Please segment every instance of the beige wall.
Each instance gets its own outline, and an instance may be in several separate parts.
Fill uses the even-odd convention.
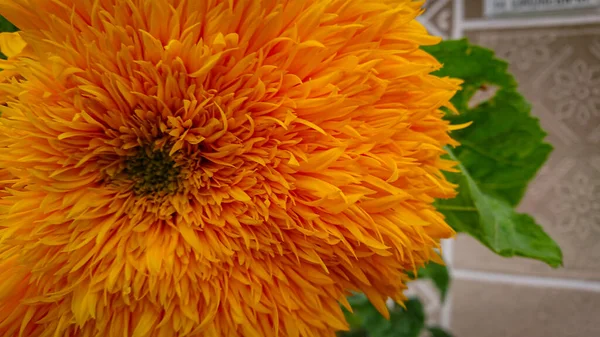
[[[448,38],[466,36],[476,43],[492,48],[503,58],[508,60],[523,92],[533,105],[533,111],[549,134],[548,139],[555,147],[553,154],[532,184],[521,206],[521,210],[532,214],[563,248],[565,268],[554,270],[540,263],[523,259],[506,259],[495,256],[472,239],[462,236],[446,245],[446,257],[450,262],[453,280],[449,302],[443,305],[438,302],[427,284],[416,284],[412,290],[424,298],[432,319],[448,327],[458,337],[600,337],[600,11],[567,12],[502,19],[487,19],[482,17],[482,0],[429,0],[429,10],[422,19],[431,32]]]

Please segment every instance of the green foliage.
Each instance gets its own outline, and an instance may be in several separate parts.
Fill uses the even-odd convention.
[[[553,147],[543,141],[546,134],[541,128],[537,119],[530,115],[531,107],[517,89],[516,81],[507,71],[507,63],[495,58],[490,50],[469,44],[466,40],[444,42],[427,50],[445,65],[438,75],[464,79],[463,89],[454,97],[453,102],[459,111],[458,115],[447,114],[447,118],[455,124],[474,122],[470,127],[453,132],[452,136],[462,144],[458,148],[448,150],[451,158],[459,162],[460,173],[448,173],[449,180],[460,185],[458,198],[438,201],[438,208],[447,218],[448,223],[458,231],[467,233],[501,256],[519,256],[536,259],[555,267],[562,265],[562,253],[558,246],[530,216],[516,212],[514,208],[520,201],[529,182],[546,160]],[[497,87],[495,95],[488,100],[472,108],[468,105],[473,95],[483,87]]]
[[[5,17],[0,16],[0,32],[13,32],[19,30],[14,25],[4,18]]]
[[[429,327],[428,329],[431,336],[432,337],[452,337],[452,335],[448,332],[438,327]]]
[[[345,332],[340,334],[341,337],[361,337],[365,336],[374,337],[418,337],[425,326],[425,316],[424,309],[420,301],[416,299],[410,299],[405,303],[406,309],[396,306],[390,310],[390,319],[388,320],[379,314],[364,295],[360,294],[349,298],[354,313],[350,313],[346,311],[346,317],[352,328],[351,332]]]
[[[479,185],[514,206],[518,204],[522,197],[529,181],[533,178],[552,150],[551,146],[543,141],[546,134],[540,127],[537,119],[530,115],[531,106],[517,90],[517,83],[511,74],[507,72],[508,63],[495,58],[491,50],[468,44],[466,40],[446,41],[436,46],[426,49],[445,65],[436,75],[464,79],[463,89],[456,94],[452,101],[461,113],[456,115],[450,114],[446,117],[455,124],[473,122],[473,126],[453,132],[452,136],[462,143],[454,151]],[[494,97],[472,109],[468,104],[476,92],[489,90],[498,89]]]
[[[511,205],[506,201],[485,190],[470,174],[471,171],[462,164],[461,158],[450,151],[451,158],[461,161],[459,167],[462,173],[451,175],[452,181],[460,185],[459,196],[451,201],[449,200],[440,201],[438,209],[446,215],[448,223],[458,231],[466,232],[501,256],[519,256],[537,259],[545,262],[554,267],[560,266],[562,262],[562,254],[559,247],[529,215],[517,213]]]
[[[442,265],[433,262],[429,262],[426,266],[419,269],[417,276],[421,279],[431,279],[436,286],[440,292],[441,297],[441,301],[444,301],[450,284],[450,276],[446,266]]]

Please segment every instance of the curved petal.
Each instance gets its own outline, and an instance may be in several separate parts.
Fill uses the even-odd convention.
[[[0,34],[0,51],[5,55],[10,58],[15,56],[22,52],[26,46],[26,42],[23,40],[18,32],[5,32]]]

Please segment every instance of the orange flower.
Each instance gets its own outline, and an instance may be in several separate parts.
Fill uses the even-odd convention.
[[[406,270],[412,270],[437,257],[440,239],[454,234],[431,204],[435,198],[453,197],[455,188],[443,178],[441,170],[451,170],[454,163],[441,159],[443,145],[454,145],[442,111],[460,83],[429,74],[441,65],[418,47],[437,43],[415,19],[422,3],[403,0],[0,0],[0,12],[22,30],[18,35],[28,44],[17,46],[1,75],[0,94],[6,104],[0,108],[0,336],[172,337],[177,336],[330,336],[348,327],[339,306],[350,291],[363,291],[383,313],[387,296],[402,302]]]

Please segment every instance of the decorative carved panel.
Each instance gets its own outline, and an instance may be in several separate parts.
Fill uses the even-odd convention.
[[[518,259],[505,259],[494,256],[468,239],[460,238],[456,244],[455,259],[457,267],[564,277],[594,279],[600,280],[600,40],[600,25],[590,26],[494,31],[488,31],[468,34],[472,41],[494,49],[500,57],[509,61],[511,70],[516,76],[522,91],[533,105],[533,111],[549,134],[547,139],[556,147],[548,162],[531,185],[521,207],[522,211],[532,214],[559,243],[563,249],[565,266],[558,270],[551,270],[540,263]]]
[[[452,34],[453,24],[453,0],[435,0],[431,1],[426,1],[424,8],[425,8],[424,14],[419,17],[419,21],[425,25],[431,34],[445,38],[449,38]]]

